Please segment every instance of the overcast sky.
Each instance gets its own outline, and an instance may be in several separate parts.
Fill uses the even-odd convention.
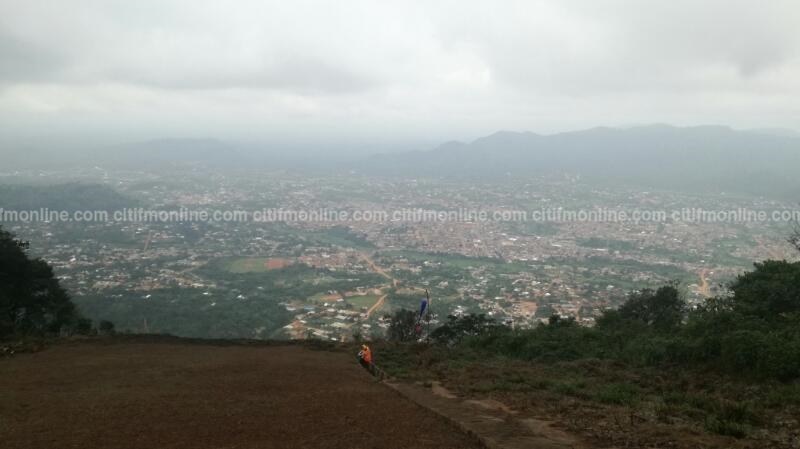
[[[800,129],[800,0],[519,1],[280,1],[124,0],[120,1],[0,0],[0,131],[7,139],[86,138],[125,141],[162,137],[213,137],[244,140],[278,139],[425,142],[474,138],[500,129],[550,132],[602,125],[619,126],[657,122],[679,124],[726,124],[737,128],[780,127]]]

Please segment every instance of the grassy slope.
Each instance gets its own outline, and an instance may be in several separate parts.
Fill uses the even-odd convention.
[[[792,436],[797,430],[800,416],[800,384],[750,383],[707,372],[679,370],[660,370],[629,367],[616,362],[587,359],[569,362],[539,363],[514,360],[453,348],[382,344],[374,350],[379,364],[391,374],[410,381],[438,381],[458,394],[470,397],[496,399],[523,413],[554,418],[567,424],[568,430],[583,435],[600,446],[613,445],[633,447],[786,447],[793,447]]]

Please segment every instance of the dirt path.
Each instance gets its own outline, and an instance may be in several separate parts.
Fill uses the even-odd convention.
[[[373,271],[384,277],[391,282],[391,287],[397,287],[399,281],[388,272],[376,264],[372,258],[365,253],[361,253],[362,258]],[[380,309],[384,304],[388,294],[384,294],[366,311],[366,320],[372,315],[372,313]]]
[[[708,282],[707,277],[709,270],[707,269],[701,269],[699,273],[700,284],[699,285],[699,290],[700,294],[707,298],[711,297],[710,287]]]
[[[393,277],[385,270],[376,264],[372,258],[363,252],[361,255],[363,259],[368,265],[372,270],[384,277],[392,283],[392,286],[396,287],[399,281]]]
[[[152,238],[152,231],[148,231],[148,233],[146,237],[143,249],[143,252],[146,252],[149,248]]]
[[[372,313],[382,307],[388,294],[383,294],[376,302],[366,313],[366,320],[370,317]]]
[[[264,448],[478,448],[478,441],[462,433],[445,420],[407,400],[373,380],[355,362],[350,354],[305,349],[297,346],[220,346],[179,343],[87,342],[61,345],[33,354],[24,354],[0,361],[0,440],[4,449],[31,448]]]
[[[552,422],[534,418],[521,416],[498,401],[488,400],[465,400],[457,397],[435,382],[429,389],[420,386],[400,383],[387,383],[387,385],[409,399],[451,421],[463,431],[476,437],[486,446],[492,449],[562,449],[587,447],[576,437],[568,434],[557,427]]]

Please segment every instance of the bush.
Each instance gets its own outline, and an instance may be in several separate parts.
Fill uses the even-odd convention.
[[[388,329],[387,338],[392,341],[405,342],[413,341],[417,339],[416,325],[417,323],[418,314],[410,310],[402,309],[396,311],[394,314],[388,317],[390,321]]]
[[[722,363],[731,371],[761,371],[765,355],[764,350],[767,344],[765,337],[762,333],[747,330],[740,330],[720,337],[720,358]]]
[[[593,357],[598,351],[599,337],[598,333],[591,329],[579,326],[570,320],[557,320],[552,325],[541,326],[531,330],[513,331],[503,326],[496,327],[493,331],[464,341],[465,344],[480,349],[513,358],[551,362],[566,360],[573,360],[585,357]]]
[[[93,323],[91,319],[85,318],[79,318],[76,323],[74,328],[74,332],[79,335],[91,335],[96,332],[93,327]]]
[[[635,329],[644,327],[653,329],[660,332],[669,332],[681,325],[686,313],[686,304],[679,292],[676,284],[670,284],[654,290],[648,289],[632,293],[627,300],[618,310],[605,313],[598,321],[598,328],[614,328],[618,329],[627,327]]]
[[[621,405],[632,405],[639,401],[640,393],[639,389],[633,385],[625,383],[614,383],[603,386],[594,396],[597,401],[605,403]]]
[[[101,334],[108,335],[113,335],[115,332],[115,327],[113,322],[107,320],[103,320],[99,322],[98,329]]]
[[[746,425],[737,422],[726,420],[721,420],[713,416],[706,419],[705,427],[707,431],[721,435],[734,437],[735,438],[742,438],[746,437],[748,433]]]
[[[470,337],[475,337],[499,330],[498,328],[503,327],[484,315],[470,314],[458,317],[452,315],[448,316],[447,322],[434,330],[431,334],[431,338],[436,342],[451,345],[458,343],[465,338]]]
[[[744,315],[759,317],[768,321],[775,321],[800,312],[800,262],[775,261],[771,260],[755,264],[755,270],[739,276],[731,286],[733,294],[733,308]]]
[[[517,331],[495,325],[484,316],[449,317],[447,323],[432,333],[435,342],[470,348],[480,353],[548,363],[588,358],[617,360],[634,366],[703,368],[738,377],[786,381],[800,378],[800,263],[770,261],[755,265],[755,270],[739,277],[732,287],[732,295],[713,298],[696,310],[688,311],[676,285],[670,284],[654,290],[648,289],[631,294],[627,302],[617,310],[606,311],[593,329],[579,326],[574,320],[553,316],[547,324],[528,330]],[[411,312],[395,315],[390,332],[398,340],[411,336],[415,314]]]

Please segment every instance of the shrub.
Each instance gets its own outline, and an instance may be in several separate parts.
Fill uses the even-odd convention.
[[[93,324],[92,320],[87,318],[79,318],[76,323],[73,331],[79,335],[90,335],[94,333]]]
[[[413,311],[404,309],[397,310],[393,315],[388,317],[390,321],[388,329],[387,338],[392,341],[406,342],[416,340],[417,336],[415,327],[417,323],[418,314]]]
[[[770,321],[778,320],[791,314],[800,312],[800,262],[793,262],[768,260],[762,263],[756,263],[753,271],[740,275],[731,286],[733,294],[733,308],[744,315],[755,316]]]
[[[99,322],[98,329],[101,334],[108,335],[113,335],[115,332],[115,327],[113,322],[107,320],[103,320]]]
[[[735,438],[742,438],[746,437],[748,433],[746,425],[732,421],[722,420],[712,416],[707,418],[705,423],[705,427],[707,431],[721,435],[734,437]]]
[[[497,331],[500,326],[492,319],[488,318],[482,314],[468,314],[460,317],[457,317],[452,315],[448,316],[446,323],[436,329],[431,333],[431,337],[435,342],[450,345],[458,343],[465,338],[470,337],[474,337]]]
[[[632,405],[639,401],[640,393],[639,389],[633,385],[625,383],[612,383],[601,387],[594,395],[595,400],[605,403],[621,405]]]

